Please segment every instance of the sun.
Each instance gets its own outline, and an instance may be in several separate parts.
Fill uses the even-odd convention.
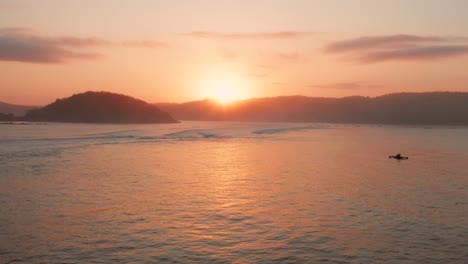
[[[208,70],[201,76],[200,80],[200,84],[199,91],[204,98],[209,98],[213,99],[222,104],[228,104],[233,102],[239,100],[245,99],[251,96],[251,85],[248,79],[239,74],[235,71],[231,69],[221,68],[217,68]]]
[[[235,95],[234,90],[235,92],[235,88],[231,87],[228,85],[224,85],[217,87],[214,94],[213,95],[213,99],[214,99],[219,102],[224,104],[233,102],[234,101],[241,99],[240,97]]]

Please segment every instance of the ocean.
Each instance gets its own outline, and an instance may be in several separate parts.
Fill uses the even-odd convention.
[[[468,127],[377,126],[372,125],[286,123],[207,122],[186,121],[178,124],[140,125],[71,124],[57,123],[0,124],[0,263],[468,263]],[[402,161],[388,158],[398,153],[410,158]]]

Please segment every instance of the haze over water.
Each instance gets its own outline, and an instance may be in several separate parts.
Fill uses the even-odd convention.
[[[267,123],[184,122],[179,124],[151,125],[96,125],[51,123],[44,125],[2,125],[0,132],[0,263],[315,263],[466,263],[468,256],[468,164],[468,127],[424,127]],[[387,158],[397,153],[409,156],[409,160],[399,161]]]

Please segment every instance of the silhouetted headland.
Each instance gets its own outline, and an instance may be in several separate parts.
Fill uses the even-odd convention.
[[[149,104],[143,101],[124,95],[107,92],[93,92],[89,91],[84,93],[76,94],[70,97],[62,99],[57,99],[55,102],[41,108],[29,110],[23,119],[27,121],[69,122],[96,123],[173,123],[178,122],[167,113],[160,110],[157,106]]]
[[[285,96],[266,98],[253,98],[226,105],[220,104],[210,99],[183,103],[160,103],[155,105],[168,112],[178,120],[213,120],[236,121],[265,121],[308,122],[357,123],[380,124],[429,125],[468,125],[468,93],[460,92],[428,92],[426,93],[395,93],[372,98],[368,97],[356,96],[340,98],[327,98],[296,96]]]

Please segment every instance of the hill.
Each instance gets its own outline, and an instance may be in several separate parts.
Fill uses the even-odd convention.
[[[28,106],[11,104],[0,102],[0,113],[7,114],[11,114],[15,116],[24,116],[26,113],[28,111],[36,107],[34,106]]]
[[[41,108],[31,110],[26,113],[24,120],[29,121],[73,122],[94,123],[171,123],[178,122],[167,113],[155,106],[129,96],[107,92],[88,92],[77,94],[70,97],[62,99],[57,99],[55,102]]]
[[[327,98],[296,96],[286,96],[266,98],[257,98],[240,101],[229,105],[223,105],[211,100],[196,101],[178,104],[170,103],[155,104],[176,118],[182,120],[214,120],[237,121],[277,121],[300,122],[326,122],[351,123],[396,124],[449,125],[468,125],[468,93],[456,92],[429,92],[427,93],[397,93],[372,98],[359,96],[339,98]]]

